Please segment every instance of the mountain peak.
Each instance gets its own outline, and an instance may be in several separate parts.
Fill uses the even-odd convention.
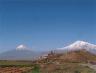
[[[96,45],[83,41],[77,41],[68,46],[61,48],[63,51],[63,49],[68,50],[75,50],[86,49],[84,50],[96,49]]]
[[[16,50],[29,50],[28,47],[24,46],[26,45],[20,44],[22,45],[17,46]]]
[[[88,42],[82,41],[76,41],[75,44],[88,44]]]
[[[71,47],[74,46],[77,47],[75,46],[81,47],[79,46],[89,45],[93,45],[89,43],[84,41],[77,41],[70,45]]]

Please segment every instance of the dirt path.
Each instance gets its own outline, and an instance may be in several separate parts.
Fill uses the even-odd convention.
[[[80,64],[83,66],[87,66],[92,69],[96,71],[96,65],[88,64]]]

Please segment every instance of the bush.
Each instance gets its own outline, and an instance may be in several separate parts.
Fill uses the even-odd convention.
[[[73,73],[80,73],[82,72],[76,71]]]

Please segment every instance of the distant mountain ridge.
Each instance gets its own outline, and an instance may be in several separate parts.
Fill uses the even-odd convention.
[[[20,44],[22,45],[17,46],[15,50],[11,50],[0,54],[0,60],[35,60],[41,57],[42,55],[42,57],[48,55],[49,51],[46,52],[34,51],[31,49],[30,50],[27,46]],[[88,42],[81,41],[77,41],[72,44],[68,46],[61,48],[56,49],[55,52],[53,49],[52,51],[58,54],[59,53],[64,53],[72,51],[83,50],[85,50],[91,53],[96,55],[96,45],[88,43]]]
[[[41,52],[38,52],[25,50],[12,50],[10,51],[5,52],[1,54],[0,55],[0,60],[36,60],[37,59],[45,53]]]
[[[34,51],[30,49],[24,45],[20,45],[16,47],[16,49],[5,52],[0,54],[0,60],[35,60],[39,58],[41,56],[45,54],[45,52]]]
[[[93,53],[96,54],[96,45],[88,43],[89,42],[81,41],[77,41],[68,46],[61,48],[56,49],[59,50],[63,51],[63,50],[67,51],[71,51],[80,50],[84,49]]]

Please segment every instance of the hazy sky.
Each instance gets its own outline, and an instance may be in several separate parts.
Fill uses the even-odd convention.
[[[96,1],[94,0],[0,0],[0,52],[12,49],[15,49],[17,45],[22,44],[24,44],[31,48],[32,48],[36,50],[48,50],[54,48],[59,48],[71,43],[77,40],[83,40],[96,44]]]

